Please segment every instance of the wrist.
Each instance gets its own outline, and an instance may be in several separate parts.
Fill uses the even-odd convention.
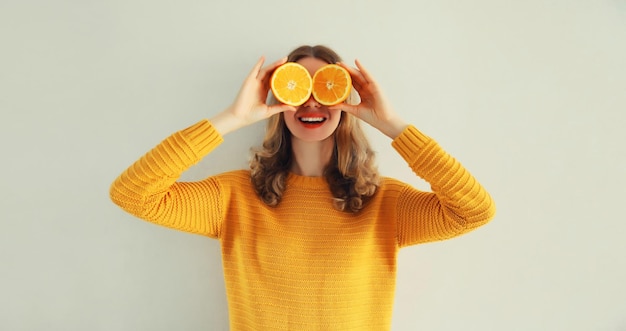
[[[386,122],[379,130],[384,134],[393,140],[394,140],[407,128],[409,124],[399,118],[395,118]]]
[[[240,118],[236,117],[228,108],[209,119],[215,129],[223,136],[244,126]]]

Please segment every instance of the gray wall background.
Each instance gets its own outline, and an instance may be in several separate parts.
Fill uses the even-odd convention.
[[[34,1],[3,0],[0,4],[0,150],[2,154],[0,185],[0,330],[227,330],[228,317],[218,241],[169,230],[130,217],[108,201],[108,187],[117,174],[168,135],[229,106],[246,74],[261,54],[274,61],[301,44],[326,44],[338,50],[349,63],[359,58],[376,77],[401,116],[440,142],[486,186],[497,202],[497,218],[481,230],[453,240],[401,250],[393,330],[626,330],[626,225],[624,213],[626,177],[626,2],[618,0],[518,1],[360,1],[321,0],[310,2],[84,0]],[[197,179],[226,170],[246,167],[249,147],[259,144],[264,125],[260,124],[229,135],[215,153],[185,174],[184,179]],[[428,190],[428,185],[414,177],[383,135],[368,128],[383,173]]]

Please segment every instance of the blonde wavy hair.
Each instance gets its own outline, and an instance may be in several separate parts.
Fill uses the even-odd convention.
[[[342,111],[339,125],[333,134],[335,144],[331,160],[324,170],[324,175],[334,197],[333,205],[337,210],[355,213],[362,209],[367,202],[376,192],[379,182],[379,174],[375,164],[375,155],[360,125],[360,121],[350,114]],[[254,150],[253,157],[250,163],[252,183],[259,197],[269,206],[276,206],[280,203],[283,193],[286,188],[286,182],[292,162],[292,155],[291,134],[284,121],[284,115],[280,113],[271,117],[268,121],[265,137],[262,146]],[[289,53],[287,61],[294,62],[306,57],[314,57],[329,63],[336,63],[342,60],[337,53],[325,46],[301,46]],[[354,98],[354,92],[348,101]]]

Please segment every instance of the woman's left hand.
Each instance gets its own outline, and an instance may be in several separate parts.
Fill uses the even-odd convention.
[[[361,100],[359,104],[353,104],[343,103],[328,107],[330,109],[340,109],[349,113],[366,122],[379,130],[384,134],[394,139],[406,128],[407,124],[397,115],[388,102],[382,92],[379,86],[372,76],[357,59],[355,62],[357,68],[350,67],[344,63],[338,63],[350,73],[352,80],[352,85],[358,93]]]

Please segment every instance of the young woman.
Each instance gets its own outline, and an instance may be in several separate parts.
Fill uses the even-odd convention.
[[[126,211],[140,218],[163,226],[220,239],[228,300],[231,330],[384,330],[390,327],[396,276],[397,250],[406,246],[451,238],[468,232],[488,222],[495,214],[494,203],[482,186],[432,139],[413,126],[404,122],[386,101],[372,75],[356,60],[356,69],[341,63],[349,72],[361,101],[357,104],[344,103],[329,107],[320,105],[313,97],[299,107],[266,103],[270,76],[276,68],[287,61],[301,63],[312,75],[323,65],[340,62],[339,56],[331,49],[321,46],[302,46],[293,51],[288,57],[263,68],[264,59],[260,59],[244,82],[232,105],[209,120],[202,120],[170,136],[124,171],[113,183],[110,191],[111,199]],[[268,130],[262,146],[256,151],[249,170],[237,170],[210,177],[198,182],[177,182],[183,172],[209,154],[229,132],[268,118]],[[359,124],[360,120],[368,123],[392,139],[392,146],[416,173],[431,184],[432,192],[423,192],[395,179],[379,176],[374,164],[374,156]]]

